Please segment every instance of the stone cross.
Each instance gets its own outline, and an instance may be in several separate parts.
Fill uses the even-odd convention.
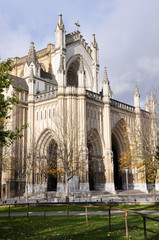
[[[76,28],[77,26],[77,30],[78,32],[78,27],[80,27],[78,20],[76,23],[75,21]]]

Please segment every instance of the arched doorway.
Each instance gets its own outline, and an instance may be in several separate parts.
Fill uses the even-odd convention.
[[[100,137],[97,131],[98,130],[92,129],[94,130],[91,130],[88,136],[88,143],[87,141],[88,153],[89,177],[89,181],[90,191],[93,190],[102,190],[104,189],[105,177],[105,169],[103,161],[103,158],[102,145]]]
[[[121,172],[119,158],[121,157],[121,153],[125,151],[126,150],[125,145],[125,139],[124,135],[125,129],[124,129],[125,124],[125,120],[124,119],[120,119],[115,126],[113,130],[112,137],[112,146],[113,156],[114,174],[114,178],[115,190],[120,190],[124,189],[125,183],[125,174]]]
[[[52,172],[52,174],[48,173],[47,190],[50,191],[56,191],[57,189],[57,173],[56,175],[57,169],[57,143],[53,140],[51,140],[47,149],[47,160],[48,170],[49,168]]]
[[[95,179],[94,175],[95,171],[94,172],[94,168],[93,153],[92,155],[93,148],[91,143],[88,143],[87,148],[88,146],[88,159],[89,163],[88,161],[89,167],[89,183],[90,191],[93,190],[95,190],[95,186],[94,177]]]
[[[123,175],[121,171],[120,170],[119,160],[121,151],[120,152],[119,144],[114,134],[112,134],[112,145],[113,157],[114,173],[114,178],[115,190],[121,190],[122,188],[123,182],[123,178],[122,174]]]

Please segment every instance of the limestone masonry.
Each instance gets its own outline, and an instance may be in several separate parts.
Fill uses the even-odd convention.
[[[134,101],[134,107],[114,99],[107,74],[106,67],[103,75],[102,90],[99,89],[99,70],[98,45],[96,41],[95,34],[92,35],[92,42],[89,46],[78,30],[68,34],[65,33],[65,29],[61,14],[59,14],[58,22],[56,27],[54,44],[48,44],[46,48],[36,52],[33,41],[31,42],[28,55],[21,58],[15,57],[13,65],[12,76],[15,80],[11,87],[6,91],[5,95],[9,96],[15,87],[20,86],[22,91],[19,94],[20,103],[11,111],[11,119],[8,120],[7,127],[12,128],[28,123],[29,127],[23,131],[24,137],[16,141],[12,148],[7,153],[8,168],[2,170],[2,197],[12,197],[25,194],[42,193],[46,191],[54,191],[57,195],[65,193],[66,181],[64,168],[68,168],[69,188],[70,193],[82,193],[94,190],[113,192],[118,189],[126,189],[126,179],[125,174],[120,172],[118,160],[121,152],[125,150],[123,131],[123,124],[126,122],[129,129],[133,132],[136,125],[139,124],[140,116],[154,113],[154,101],[152,93],[151,100],[147,99],[145,111],[140,108],[140,96],[137,85],[135,86]],[[128,172],[129,182],[129,189],[138,189],[146,191],[148,186],[136,169]],[[73,149],[71,152],[63,151],[58,147],[65,143]],[[67,158],[69,162],[65,163],[60,155],[67,154]],[[156,187],[159,191],[159,183],[157,182]]]

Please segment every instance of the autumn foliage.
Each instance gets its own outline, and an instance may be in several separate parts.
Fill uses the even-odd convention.
[[[147,128],[148,127],[144,124],[142,128],[143,129],[136,129],[135,133],[132,133],[129,129],[126,123],[124,123],[123,128],[125,151],[121,153],[120,160],[119,158],[120,166],[120,171],[125,172],[126,169],[133,169],[137,171],[137,173],[142,173],[141,175],[143,179],[150,183],[154,183],[157,177],[157,171],[159,168],[159,147],[157,146],[156,135],[153,135],[151,131],[152,131],[151,127]]]

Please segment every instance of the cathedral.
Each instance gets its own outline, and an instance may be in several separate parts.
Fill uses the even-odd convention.
[[[8,129],[28,124],[28,128],[23,130],[23,137],[17,140],[7,152],[6,156],[8,167],[2,169],[2,198],[14,197],[19,195],[44,193],[46,191],[52,191],[59,194],[65,193],[67,183],[70,192],[79,193],[87,193],[94,190],[99,191],[115,192],[117,190],[126,189],[126,175],[120,171],[119,160],[120,154],[125,151],[125,146],[123,128],[123,124],[126,123],[131,132],[138,123],[142,113],[153,113],[154,109],[154,102],[153,95],[146,102],[145,111],[140,108],[140,96],[137,84],[134,88],[134,106],[129,105],[120,101],[114,99],[107,74],[106,67],[103,72],[102,91],[99,87],[99,69],[98,46],[94,33],[92,36],[92,41],[89,46],[78,30],[78,23],[76,31],[66,34],[65,27],[60,13],[55,32],[55,44],[49,43],[46,48],[36,51],[33,42],[30,43],[28,55],[21,58],[14,58],[13,69],[11,76],[14,80],[12,86],[6,90],[5,95],[9,96],[16,87],[20,87],[22,91],[18,93],[19,103],[15,106],[11,112],[11,118],[7,124]],[[147,183],[136,170],[128,171],[128,185],[129,189],[137,189],[147,192]],[[159,182],[156,182],[156,189],[159,189]]]

